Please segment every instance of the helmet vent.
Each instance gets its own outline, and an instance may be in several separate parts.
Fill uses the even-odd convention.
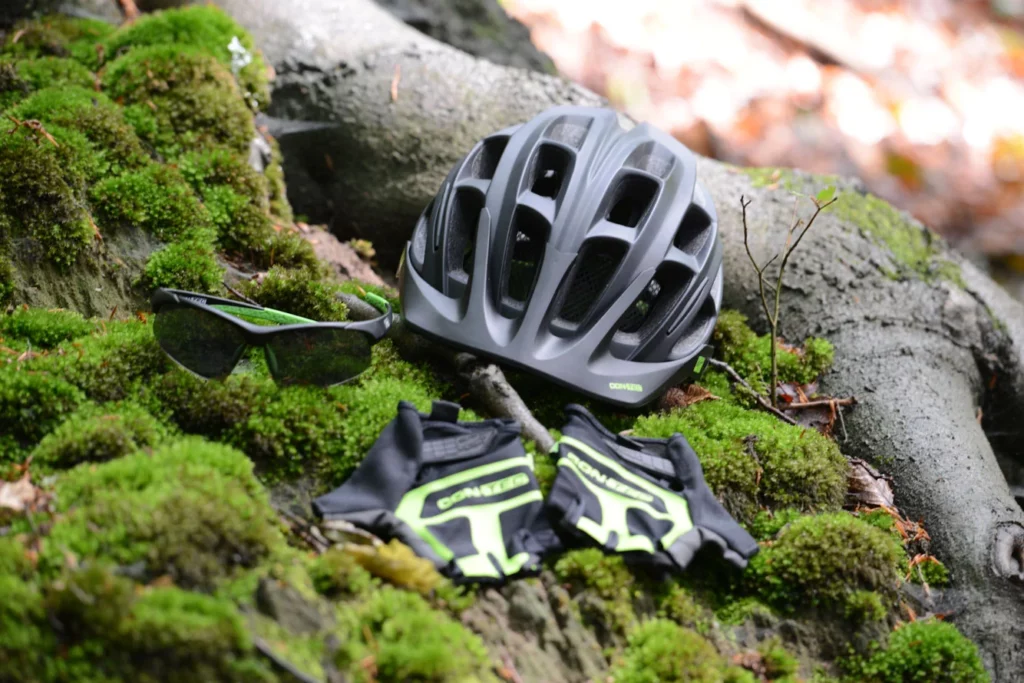
[[[717,317],[714,299],[709,296],[705,300],[698,313],[686,329],[684,333],[672,348],[669,354],[669,359],[673,360],[691,356],[706,344],[711,334]]]
[[[485,139],[466,165],[470,177],[486,180],[493,179],[498,164],[508,142],[508,136],[496,136]],[[462,176],[465,177],[465,171]]]
[[[468,284],[472,269],[476,232],[483,205],[483,196],[473,188],[458,188],[452,196],[448,225],[448,233],[445,242],[445,270],[449,280],[464,286]],[[462,292],[450,292],[458,296]]]
[[[692,278],[692,272],[676,264],[667,262],[659,266],[652,279],[620,319],[615,336],[618,342],[638,344],[648,339],[652,333],[664,325],[681,297],[685,292]]]
[[[584,321],[607,288],[626,253],[627,245],[618,240],[592,239],[583,244],[560,292],[556,297],[557,316],[553,322],[556,327],[574,330],[577,325]]]
[[[651,174],[663,179],[667,177],[675,164],[675,155],[664,147],[652,141],[638,146],[629,156],[624,164],[627,167],[631,167]]]
[[[694,255],[700,252],[710,239],[712,233],[710,216],[699,206],[692,203],[687,210],[681,222],[674,239],[674,245],[681,250],[689,254]]]
[[[516,211],[514,220],[506,253],[501,301],[503,314],[512,317],[522,313],[524,305],[529,298],[540,269],[549,229],[546,220],[535,212],[520,206]]]
[[[659,183],[653,179],[641,176],[630,175],[621,179],[607,202],[608,207],[605,218],[610,222],[628,227],[636,227],[648,212],[659,189]]]
[[[531,167],[531,184],[530,188],[533,193],[546,198],[557,199],[570,165],[570,157],[568,152],[556,146],[542,144],[534,157]]]
[[[576,116],[562,116],[557,118],[550,124],[545,133],[546,138],[566,145],[575,149],[580,149],[592,122],[591,118]]]

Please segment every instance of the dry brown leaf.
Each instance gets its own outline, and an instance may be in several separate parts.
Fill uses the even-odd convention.
[[[17,512],[23,512],[33,510],[47,499],[47,494],[41,489],[32,484],[30,474],[26,471],[21,478],[13,482],[0,481],[0,509],[5,509]]]
[[[870,507],[895,508],[894,496],[889,477],[882,474],[865,461],[857,458],[851,458],[848,480],[847,504],[851,507]]]
[[[713,394],[705,388],[697,384],[691,384],[684,388],[673,387],[666,391],[660,402],[659,408],[664,411],[687,407],[703,401],[712,400],[720,400],[720,397]]]

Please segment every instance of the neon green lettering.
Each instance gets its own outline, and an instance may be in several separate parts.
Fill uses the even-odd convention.
[[[529,484],[529,478],[527,474],[521,472],[496,481],[478,486],[466,487],[438,500],[438,508],[443,511],[447,510],[453,506],[469,498],[484,498],[500,494]]]
[[[642,385],[631,383],[624,383],[612,382],[608,385],[611,390],[622,390],[634,392],[642,392],[643,389]]]

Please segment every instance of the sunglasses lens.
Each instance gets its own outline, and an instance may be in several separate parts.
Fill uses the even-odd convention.
[[[345,382],[357,376],[369,367],[371,359],[371,345],[369,337],[361,332],[341,329],[315,329],[285,331],[270,338],[266,347],[268,365],[276,381],[282,384],[304,384],[328,386]]]
[[[162,349],[179,364],[202,377],[215,378],[228,375],[236,363],[245,344],[243,333],[238,327],[209,312],[190,307],[171,304],[163,306],[155,317],[154,334]]]

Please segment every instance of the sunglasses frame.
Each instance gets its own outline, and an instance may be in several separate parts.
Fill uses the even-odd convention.
[[[303,317],[254,304],[188,291],[164,288],[159,288],[151,296],[151,306],[154,313],[158,314],[161,307],[168,305],[182,305],[204,311],[230,323],[242,331],[246,347],[265,347],[270,338],[296,330],[321,329],[335,329],[359,332],[370,337],[371,346],[385,337],[393,322],[392,306],[382,297],[367,293],[365,298],[376,307],[383,305],[386,309],[380,317],[371,320],[348,322],[317,322]],[[250,314],[254,317],[285,324],[273,326],[262,326],[250,323],[231,312],[221,310],[218,306],[238,310],[240,315]],[[171,354],[167,354],[170,359],[185,370],[198,376],[203,377],[179,362]],[[341,384],[358,376],[354,376],[336,384]]]

